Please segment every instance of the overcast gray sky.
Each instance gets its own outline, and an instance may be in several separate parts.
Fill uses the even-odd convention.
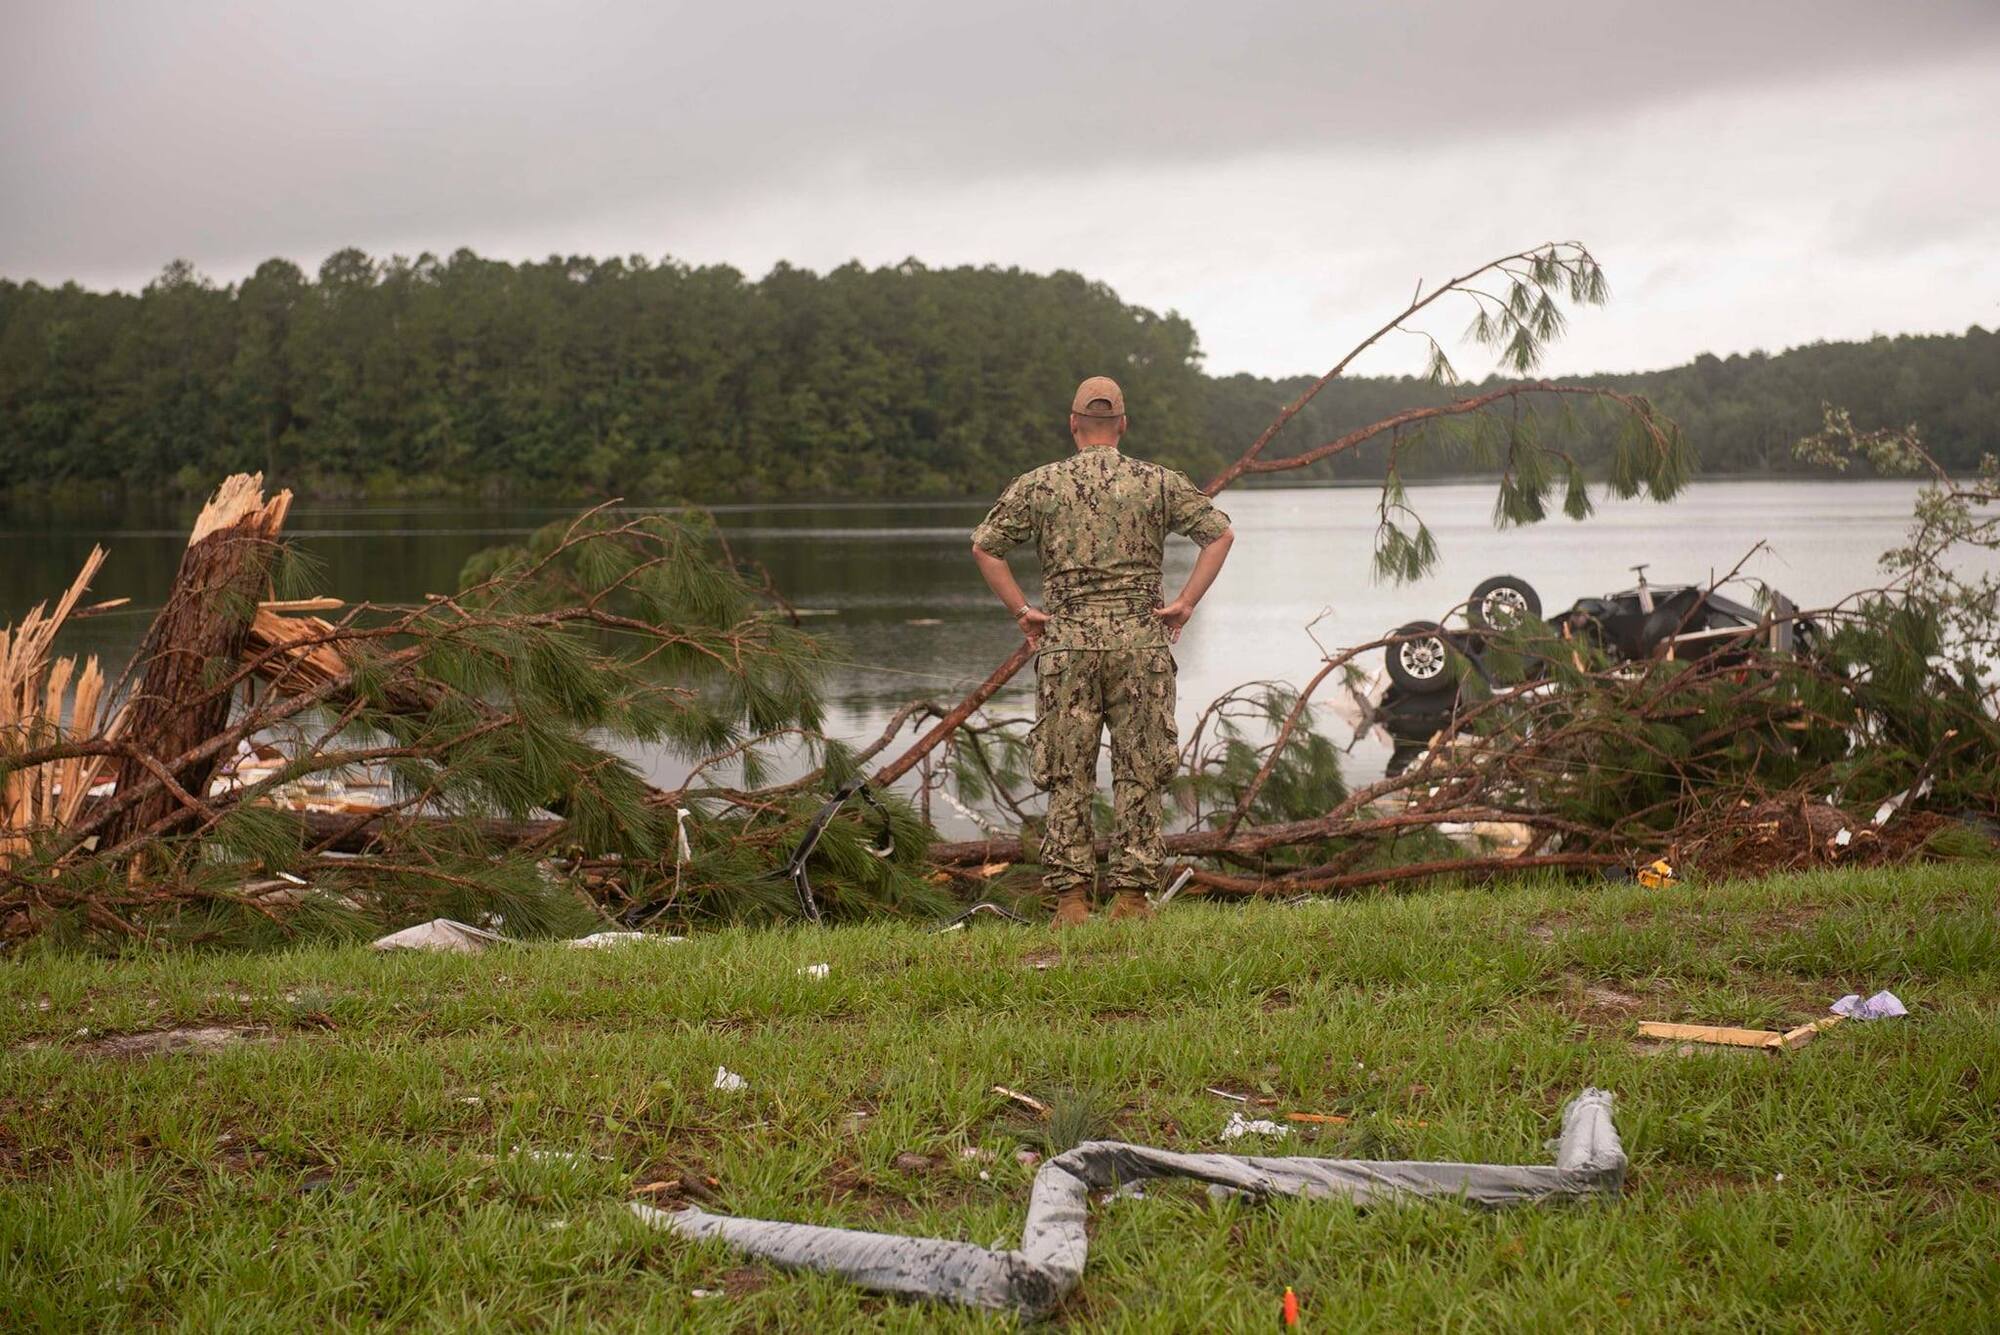
[[[1111,283],[1127,299],[1190,317],[1217,372],[1318,370],[1407,299],[1413,286],[1542,239],[1583,239],[1607,266],[1614,303],[1577,320],[1552,369],[1633,369],[1753,348],[2000,321],[2000,0],[1590,0],[1485,0],[983,3],[457,3],[0,0],[0,275],[135,288],[175,256],[229,281],[274,254],[311,266],[340,245],[408,254],[467,246],[498,256],[637,253],[764,271],[779,258],[821,269],[852,259],[1071,268]],[[1411,339],[1356,369],[1415,370],[1422,352]]]

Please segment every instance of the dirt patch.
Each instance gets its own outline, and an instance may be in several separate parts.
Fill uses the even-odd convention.
[[[1573,924],[1573,917],[1568,913],[1558,912],[1546,916],[1529,924],[1526,929],[1528,935],[1538,942],[1551,943],[1561,934],[1566,932]]]
[[[269,1030],[254,1026],[207,1025],[178,1027],[170,1029],[119,1035],[108,1035],[76,1046],[90,1055],[118,1057],[143,1057],[175,1053],[211,1053],[246,1043],[275,1041]]]
[[[1060,964],[1062,957],[1058,950],[1028,952],[1021,957],[1021,965],[1024,969],[1043,970],[1054,968]]]
[[[1660,1003],[1643,986],[1633,991],[1600,982],[1586,982],[1571,975],[1566,978],[1567,988],[1557,1004],[1573,1021],[1594,1029],[1621,1029],[1640,1018],[1648,1018],[1646,1012],[1657,1009]]]

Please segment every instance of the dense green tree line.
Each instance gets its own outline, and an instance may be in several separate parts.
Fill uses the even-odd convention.
[[[1134,449],[1202,476],[1233,456],[1305,381],[1205,376],[1195,330],[1176,314],[1156,315],[1073,273],[1033,274],[1014,269],[845,266],[822,275],[782,265],[755,281],[728,267],[574,258],[512,265],[471,254],[380,261],[345,249],[311,275],[275,259],[238,284],[218,287],[178,262],[137,295],[0,280],[0,487],[17,491],[206,490],[224,472],[252,467],[305,492],[621,494],[636,498],[982,494],[1062,447],[1062,407],[1080,374],[1107,370],[1124,381],[1134,410]],[[1860,426],[1919,421],[1946,463],[1965,465],[1993,446],[2000,385],[2000,338],[1977,328],[1960,337],[1908,337],[1715,359],[1657,373],[1589,378],[1649,393],[1685,426],[1709,472],[1789,468],[1789,444],[1817,426],[1822,400],[1847,405]],[[1278,454],[1446,392],[1420,379],[1364,378],[1336,384],[1287,432]],[[1411,472],[1453,471],[1464,464],[1442,454]],[[1366,459],[1338,461],[1335,477],[1369,466]]]

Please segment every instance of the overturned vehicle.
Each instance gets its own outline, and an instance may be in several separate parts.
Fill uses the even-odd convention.
[[[1565,645],[1578,659],[1587,650],[1613,664],[1725,656],[1746,657],[1753,649],[1788,655],[1810,653],[1819,640],[1819,628],[1779,591],[1767,589],[1764,607],[1752,606],[1723,595],[1710,585],[1649,585],[1643,564],[1631,589],[1576,600],[1568,609],[1544,618],[1540,596],[1528,582],[1511,575],[1497,575],[1477,584],[1462,607],[1464,626],[1416,620],[1394,630],[1384,652],[1387,685],[1370,704],[1368,722],[1384,726],[1395,744],[1388,773],[1399,773],[1458,712],[1469,676],[1493,690],[1543,678],[1550,672],[1547,655]]]

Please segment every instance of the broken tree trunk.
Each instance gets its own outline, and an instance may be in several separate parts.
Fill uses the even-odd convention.
[[[49,661],[54,641],[106,558],[105,550],[95,545],[76,578],[50,614],[41,603],[28,611],[17,628],[0,626],[0,757],[21,753],[65,734],[86,736],[95,731],[103,678],[94,655],[86,661],[72,698],[68,692],[77,664],[71,656]],[[97,762],[93,758],[78,757],[39,766],[30,766],[0,775],[0,868],[29,849],[31,831],[67,824],[81,807]]]
[[[127,750],[118,767],[118,791],[131,791],[146,778],[158,778],[164,765],[194,749],[227,727],[233,693],[218,686],[232,674],[243,654],[258,601],[268,581],[280,531],[293,496],[287,490],[265,499],[261,474],[235,475],[224,481],[199,514],[165,604],[152,623],[132,670],[141,675],[124,708],[120,738]],[[190,763],[118,814],[103,834],[109,846],[141,832],[166,832],[179,824],[175,812],[195,816],[216,764],[212,757]]]

